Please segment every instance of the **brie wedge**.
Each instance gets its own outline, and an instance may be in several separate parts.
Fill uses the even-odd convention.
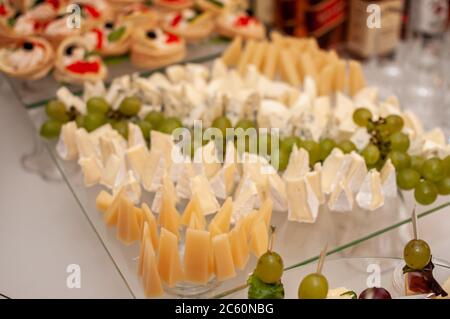
[[[290,178],[288,179],[295,179],[300,178],[306,174],[310,170],[309,163],[309,154],[306,150],[302,148],[298,148],[294,145],[290,156],[287,168],[283,174],[284,179]]]
[[[122,177],[123,177],[120,181],[121,183],[126,175],[126,167],[122,160],[115,154],[111,154],[106,162],[105,162],[101,178],[100,183],[110,189],[114,189],[116,186],[122,184],[117,182],[117,178],[121,170],[122,172]]]
[[[82,158],[97,157],[97,154],[95,146],[88,132],[83,128],[78,128],[75,134],[77,149],[78,149],[79,157]]]
[[[352,152],[350,155],[352,159],[352,163],[348,174],[345,180],[345,184],[349,187],[351,191],[355,194],[359,191],[364,180],[368,172],[364,159],[356,152]]]
[[[72,121],[62,126],[61,131],[58,142],[56,146],[56,150],[58,154],[62,159],[67,160],[75,160],[78,155],[78,150],[76,142],[76,135],[77,127],[76,122]]]
[[[381,207],[384,203],[384,198],[383,191],[380,174],[377,170],[373,169],[369,171],[364,180],[360,190],[356,197],[356,201],[361,208],[371,211],[373,211]]]
[[[146,148],[147,150],[147,143],[145,139],[139,126],[130,122],[128,125],[128,147],[131,148],[136,146],[140,146]]]
[[[137,145],[130,148],[126,152],[126,158],[128,165],[135,174],[138,179],[141,180],[144,173],[145,166],[149,161],[149,154],[147,148],[141,144],[137,144]]]
[[[132,202],[136,205],[140,202],[141,194],[142,194],[141,187],[141,186],[135,175],[133,171],[131,171],[131,170],[127,172],[126,177],[121,184],[117,185],[113,192],[115,196],[120,190],[122,190],[124,195]]]
[[[237,189],[235,193],[235,198],[233,208],[233,215],[232,220],[235,224],[237,222],[252,212],[258,199],[258,191],[254,182],[248,176],[244,176],[242,179],[240,184]]]
[[[288,204],[288,220],[293,221],[304,223],[314,223],[318,216],[319,209],[320,203],[308,181],[304,178],[290,179],[286,180],[286,189]]]
[[[394,198],[398,195],[397,194],[396,173],[395,168],[392,163],[390,159],[388,159],[382,169],[380,173],[380,175],[382,186],[384,197],[389,198]]]
[[[349,187],[343,182],[339,182],[334,189],[333,193],[332,193],[328,203],[329,209],[333,211],[342,212],[348,212],[352,211],[353,207],[353,194]]]
[[[97,158],[93,157],[81,157],[77,163],[81,166],[84,178],[84,184],[86,187],[90,187],[96,185],[100,181],[102,173],[102,168],[101,164]]]
[[[172,179],[168,176],[166,175],[162,177],[162,182],[160,186],[155,194],[152,204],[151,210],[155,213],[159,213],[161,207],[163,195],[170,201],[172,202],[174,207],[175,207],[178,200],[178,198],[176,194],[175,187],[173,184]]]

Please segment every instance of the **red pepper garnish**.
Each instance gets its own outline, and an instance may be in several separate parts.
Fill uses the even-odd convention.
[[[182,18],[182,14],[180,13],[178,13],[174,18],[171,23],[172,28],[173,27],[176,27],[181,22]]]
[[[237,18],[234,23],[235,26],[238,27],[248,26],[251,22],[257,23],[258,21],[253,18],[254,17],[246,16],[241,16]]]
[[[166,43],[168,44],[176,42],[179,42],[179,37],[171,33],[167,33],[168,38],[167,36]]]
[[[6,6],[2,3],[1,5],[0,3],[0,16],[6,16],[8,13]]]
[[[89,14],[94,18],[99,18],[100,16],[100,14],[98,10],[94,7],[90,5],[86,4],[85,3],[84,7]]]
[[[103,46],[103,33],[100,29],[96,28],[95,28],[91,31],[95,33],[97,38],[96,47],[97,50],[101,50]]]
[[[100,64],[96,61],[92,62],[84,61],[77,61],[67,66],[66,69],[74,73],[84,74],[87,73],[98,73],[100,68]]]
[[[56,10],[60,7],[60,3],[59,0],[46,0],[47,4],[48,3]]]
[[[33,28],[35,31],[39,31],[43,30],[47,27],[50,22],[51,21],[34,21],[33,24]]]

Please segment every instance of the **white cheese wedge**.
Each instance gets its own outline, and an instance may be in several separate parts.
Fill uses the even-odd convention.
[[[142,194],[141,185],[137,179],[133,171],[131,171],[131,170],[127,172],[126,177],[122,182],[122,183],[116,186],[113,192],[115,196],[120,190],[121,190],[126,197],[136,205],[139,204],[141,197]]]
[[[309,153],[305,149],[301,148],[300,149],[295,145],[294,145],[290,156],[287,168],[283,174],[283,178],[286,179],[288,178],[293,179],[299,178],[305,175],[310,170],[309,163]]]
[[[92,157],[97,157],[97,154],[95,146],[88,132],[83,128],[78,128],[75,134],[76,140],[76,141],[79,157],[83,158],[83,157],[87,158]]]
[[[350,169],[350,160],[339,148],[334,148],[330,155],[326,158],[323,164],[322,173],[321,179],[323,192],[329,195],[340,180],[339,177],[343,178],[347,174]]]
[[[135,175],[140,181],[144,175],[144,171],[145,167],[149,160],[149,153],[147,147],[141,144],[137,144],[126,151],[126,158],[128,166],[135,174]]]
[[[190,199],[192,195],[191,188],[191,181],[196,175],[195,170],[190,160],[191,159],[186,159],[186,161],[180,164],[180,170],[179,175],[176,186],[176,194],[181,198],[186,199]]]
[[[423,142],[422,152],[428,157],[436,156],[439,157],[446,157],[446,149],[447,147],[446,142],[445,135],[441,128],[437,127],[423,135],[424,144]]]
[[[61,131],[58,142],[56,146],[56,150],[58,154],[62,159],[67,160],[75,160],[78,155],[78,150],[76,142],[76,135],[77,127],[76,122],[72,121],[67,123],[62,126]]]
[[[124,158],[126,150],[126,143],[124,139],[120,136],[121,137],[110,138],[112,137],[101,136],[99,139],[99,144],[100,156],[104,165],[106,165],[107,160],[108,160],[111,155],[115,155],[119,157],[120,158]]]
[[[271,199],[273,203],[273,209],[276,211],[287,211],[287,196],[285,184],[281,177],[276,173],[268,175],[268,182],[269,188],[268,192]]]
[[[145,148],[147,148],[147,143],[144,137],[140,128],[140,127],[135,124],[130,122],[128,125],[128,147],[131,148],[137,146],[141,146]]]
[[[352,119],[353,113],[355,109],[355,106],[352,100],[346,95],[340,92],[336,92],[336,106],[334,110],[335,117],[339,120],[340,123],[342,123],[348,120],[348,119]]]
[[[306,76],[303,83],[304,91],[309,97],[312,102],[317,96],[317,86],[315,81],[312,77],[308,76]]]
[[[362,150],[370,143],[371,135],[368,133],[366,128],[358,128],[354,133],[350,139],[352,143],[354,143],[358,150]]]
[[[349,187],[352,193],[356,194],[358,193],[365,178],[368,172],[364,159],[356,152],[352,152],[350,155],[352,159],[352,163],[348,174],[345,180],[345,184]]]
[[[274,169],[268,162],[265,158],[256,154],[250,153],[244,153],[241,160],[242,166],[242,175],[247,177],[252,180],[255,185],[257,189],[258,194],[258,198],[255,204],[259,208],[260,203],[265,200],[268,196],[269,192],[268,185],[268,174],[272,174],[274,171]],[[238,188],[244,185],[241,183]]]
[[[321,96],[323,97],[316,98],[313,103],[313,122],[309,127],[310,131],[312,134],[312,138],[317,141],[321,138],[327,127],[330,120],[331,114],[331,102],[329,96]]]
[[[397,197],[396,171],[390,159],[388,159],[382,169],[380,173],[380,175],[382,186],[383,194],[385,198],[393,198]]]
[[[258,191],[255,184],[250,177],[244,176],[241,181],[240,185],[238,187],[235,193],[235,198],[233,206],[233,213],[232,220],[234,223],[238,221],[252,212],[258,199]]]
[[[423,126],[421,122],[415,113],[409,110],[404,112],[402,117],[404,121],[405,129],[411,131],[411,138],[415,138],[419,136],[422,136],[424,132]]]
[[[220,208],[220,206],[217,200],[206,176],[204,175],[196,175],[191,181],[191,190],[192,194],[198,194],[200,197],[200,204],[201,208],[205,215],[215,214]]]
[[[86,114],[86,105],[84,101],[79,97],[71,93],[69,89],[65,87],[62,87],[57,90],[56,95],[58,99],[64,103],[68,111],[71,107],[73,107],[79,112],[82,114]]]
[[[315,194],[312,188],[305,178],[290,179],[286,180],[286,188],[288,207],[288,220],[303,223],[314,223],[318,216],[319,208],[320,204],[318,199]]]
[[[163,178],[166,174],[166,162],[162,152],[156,149],[152,149],[144,166],[141,178],[144,189],[149,192],[155,192],[161,187]]]
[[[157,150],[161,152],[164,158],[167,172],[171,172],[170,171],[172,164],[172,152],[174,145],[174,143],[172,135],[161,133],[153,130],[152,132],[151,130],[151,146],[152,150]]]
[[[215,175],[221,168],[221,164],[217,155],[217,151],[216,146],[214,141],[210,141],[205,145],[199,148],[195,151],[194,158],[194,166],[198,174],[204,173],[208,179]]]
[[[373,104],[377,102],[378,94],[379,90],[378,87],[372,86],[368,86],[364,88],[357,92],[353,99],[354,99],[356,105],[363,105],[367,103]]]
[[[120,157],[114,154],[111,154],[106,162],[105,162],[101,178],[100,183],[110,189],[114,189],[116,186],[122,184],[117,182],[117,178],[121,170],[122,172],[122,178],[121,183],[126,174],[126,167]]]
[[[232,192],[234,188],[235,181],[238,177],[238,173],[236,161],[237,161],[236,153],[233,141],[229,141],[227,145],[224,164],[222,168],[211,178],[210,183],[216,197],[222,199],[226,199]]]
[[[227,66],[225,64],[222,59],[219,58],[214,60],[211,73],[211,77],[214,81],[216,79],[221,79],[227,76],[228,70]]]
[[[90,187],[96,185],[100,181],[102,173],[102,168],[101,164],[97,158],[93,157],[81,157],[77,163],[81,166],[84,179],[84,184],[86,187]]]
[[[324,204],[325,202],[325,195],[322,190],[321,178],[322,172],[322,167],[321,163],[316,163],[314,167],[314,170],[305,174],[305,177],[315,194],[319,202],[319,204]]]
[[[343,182],[339,182],[336,186],[333,191],[329,200],[328,205],[330,210],[338,212],[348,212],[352,211],[353,207],[353,194],[349,187]]]
[[[160,186],[155,194],[152,204],[151,210],[155,213],[159,213],[160,211],[162,200],[163,194],[172,202],[175,207],[178,200],[178,199],[174,185],[171,178],[166,175],[162,178],[162,182]]]
[[[257,115],[258,126],[262,128],[282,128],[286,127],[286,126],[289,121],[290,117],[290,113],[288,108],[283,104],[279,102],[272,100],[265,99],[261,101],[261,105]]]
[[[373,211],[381,207],[384,203],[383,189],[382,188],[380,173],[374,169],[371,169],[367,175],[363,183],[359,192],[356,197],[356,201],[361,208],[371,211]]]

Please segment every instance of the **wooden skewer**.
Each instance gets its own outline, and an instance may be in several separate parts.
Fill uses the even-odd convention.
[[[273,247],[275,239],[275,232],[276,228],[275,226],[271,226],[271,235],[269,247],[269,251],[272,251],[273,249]]]
[[[418,238],[418,224],[416,210],[416,204],[413,209],[412,216],[412,217],[413,235],[415,240],[419,239]]]
[[[327,254],[327,248],[328,244],[327,242],[321,252],[318,263],[317,268],[317,273],[320,274],[322,273],[322,269],[324,264],[325,258]]]

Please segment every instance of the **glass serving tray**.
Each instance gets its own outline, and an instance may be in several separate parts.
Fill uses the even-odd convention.
[[[388,232],[409,222],[413,201],[411,193],[400,194],[396,199],[388,200],[381,209],[371,212],[362,210],[357,207],[350,213],[341,213],[329,211],[326,205],[321,207],[318,218],[315,224],[303,224],[287,221],[287,212],[274,212],[272,218],[272,224],[277,227],[276,241],[274,250],[282,256],[287,270],[296,268],[314,262],[317,258],[318,252],[328,243],[328,255],[340,253],[345,256],[363,255],[378,256],[398,256],[398,252],[412,236],[408,229],[400,229],[394,232]],[[116,237],[115,228],[108,228],[105,224],[101,214],[96,210],[95,201],[97,195],[103,187],[98,185],[90,188],[84,186],[82,173],[76,161],[67,162],[62,160],[57,154],[55,149],[56,141],[50,142],[37,138],[36,141],[49,151],[59,170],[62,177],[77,200],[83,212],[88,219],[127,285],[132,295],[137,298],[144,298],[141,280],[137,275],[139,248],[137,243],[130,246],[123,245]],[[246,268],[234,278],[216,285],[211,289],[196,297],[211,298],[218,298],[227,296],[245,288],[246,279],[256,265],[256,258],[252,256]],[[46,117],[44,107],[36,107],[28,110],[31,119],[38,130]],[[450,205],[441,198],[433,207],[419,208],[419,218]],[[152,204],[153,195],[143,191],[142,201]],[[378,240],[369,242],[367,246],[361,244],[366,241],[385,233],[389,233]],[[181,296],[174,294],[166,294],[164,298],[175,298]]]
[[[393,298],[405,298],[404,289],[404,279],[402,269],[404,265],[404,261],[400,258],[380,257],[357,257],[339,258],[329,257],[325,262],[322,274],[326,275],[329,285],[329,289],[344,287],[358,295],[368,287],[368,283],[372,283],[376,282],[381,287],[387,289]],[[282,280],[285,290],[285,299],[297,299],[298,287],[301,280],[307,275],[316,271],[316,263],[312,263],[302,267],[298,267],[287,271],[283,274]],[[450,278],[450,263],[434,258],[432,259],[435,266],[433,273],[436,280],[442,285]],[[248,289],[244,289],[226,296],[226,298],[240,299],[247,298]]]

